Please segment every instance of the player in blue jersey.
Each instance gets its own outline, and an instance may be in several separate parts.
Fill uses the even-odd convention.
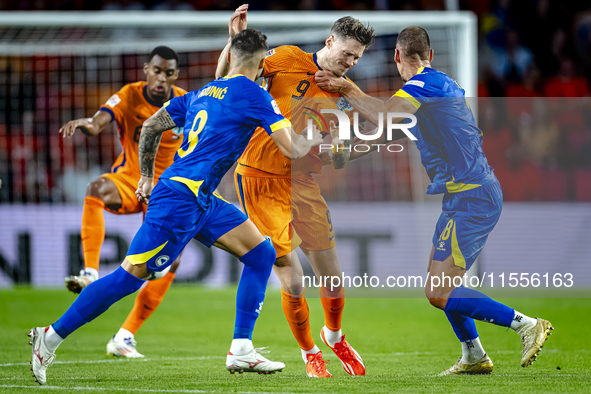
[[[478,129],[462,88],[447,75],[431,67],[433,55],[428,34],[423,28],[414,26],[403,29],[397,40],[395,55],[398,70],[405,84],[387,103],[367,96],[354,85],[325,71],[316,74],[317,85],[327,90],[340,92],[366,119],[377,125],[379,121],[379,113],[400,113],[415,114],[418,125],[409,129],[417,139],[416,144],[420,152],[422,161],[432,182],[427,189],[428,194],[443,194],[443,211],[436,225],[428,270],[430,275],[424,291],[431,304],[445,312],[462,346],[463,355],[455,365],[441,375],[466,374],[489,374],[493,369],[493,363],[483,349],[473,319],[479,320],[514,329],[521,337],[523,348],[521,366],[531,366],[553,327],[548,321],[529,317],[488,297],[479,291],[461,286],[455,288],[453,278],[462,278],[482,250],[490,233],[500,217],[502,206],[502,190],[482,151],[482,132]],[[372,142],[372,150],[378,149],[378,144],[388,144],[387,133],[383,133],[382,137]],[[350,161],[369,153],[352,151]],[[394,140],[406,136],[398,130]],[[446,276],[451,280],[440,280]]]
[[[296,159],[305,156],[313,146],[323,142],[317,130],[313,131],[313,138],[309,140],[294,132],[289,121],[285,119],[269,93],[254,82],[262,71],[267,48],[266,37],[256,30],[246,29],[234,37],[228,57],[231,65],[229,76],[215,80],[201,89],[173,99],[143,124],[139,145],[139,159],[141,175],[136,195],[141,202],[149,202],[144,222],[133,240],[125,260],[115,272],[89,284],[63,316],[50,326],[31,328],[32,368],[34,376],[40,384],[46,383],[46,370],[54,361],[56,348],[68,335],[106,311],[113,303],[138,290],[150,273],[163,270],[175,260],[189,241],[194,237],[209,247],[214,245],[238,257],[245,266],[238,286],[234,337],[226,361],[228,371],[270,373],[283,370],[284,363],[268,361],[252,346],[252,334],[255,322],[262,308],[267,284],[276,256],[274,248],[260,233],[255,226],[238,208],[224,200],[215,191],[221,179],[242,153],[257,127],[263,127],[287,158]],[[183,128],[184,140],[171,166],[160,176],[160,180],[154,189],[154,164],[162,132],[175,127]]]

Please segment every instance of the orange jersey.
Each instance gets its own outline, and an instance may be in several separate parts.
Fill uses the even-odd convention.
[[[109,99],[99,110],[110,113],[112,118],[116,122],[123,151],[116,160],[112,168],[112,172],[137,180],[141,177],[139,166],[138,145],[143,122],[156,113],[161,106],[149,98],[146,91],[146,82],[142,81],[126,85]],[[172,130],[168,130],[163,133],[155,161],[155,181],[173,162],[175,153],[179,149],[183,139],[182,131],[176,135]],[[186,91],[173,85],[172,90],[172,97],[185,95]]]
[[[290,120],[296,133],[300,134],[306,126],[307,117],[303,115],[310,106],[319,111],[319,107],[327,109],[338,109],[352,111],[352,106],[338,93],[330,93],[319,88],[315,82],[315,73],[320,70],[316,60],[316,54],[307,53],[295,46],[281,46],[268,52],[265,62],[263,74],[265,81],[265,87],[276,101],[283,116]],[[293,175],[292,171],[292,161],[283,155],[263,128],[259,128],[255,132],[243,155],[239,158],[238,163],[247,166],[272,174],[286,176],[321,172],[322,166],[318,147],[314,147],[307,156],[293,162]],[[336,116],[324,115],[325,119],[334,119],[336,124]],[[322,133],[330,132],[322,128]]]

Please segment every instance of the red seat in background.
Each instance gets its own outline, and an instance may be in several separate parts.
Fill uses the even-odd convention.
[[[568,198],[568,176],[566,172],[558,170],[540,169],[541,184],[540,197],[542,201],[566,201]]]
[[[591,201],[591,170],[580,170],[575,173],[576,181],[576,201]]]

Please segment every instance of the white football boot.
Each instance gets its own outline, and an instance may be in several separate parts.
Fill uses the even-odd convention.
[[[46,369],[51,366],[55,360],[56,356],[55,353],[50,353],[45,344],[45,336],[46,332],[49,327],[33,327],[28,335],[31,339],[29,343],[32,347],[32,352],[31,371],[33,371],[33,376],[40,385],[46,384]]]
[[[115,336],[107,343],[107,355],[111,355],[116,357],[135,358],[144,358],[144,355],[140,354],[136,349],[137,342],[133,338],[129,337],[122,340],[116,340]]]
[[[89,268],[81,270],[79,275],[70,275],[65,278],[65,284],[68,290],[74,293],[78,294],[87,286],[91,283],[98,279],[98,273],[95,269]]]
[[[244,372],[257,372],[260,374],[272,374],[278,371],[281,372],[284,367],[285,369],[285,364],[281,362],[274,362],[265,358],[261,353],[269,353],[269,351],[264,351],[266,348],[255,348],[245,355],[234,355],[229,351],[226,360],[226,369],[232,374],[238,371],[241,375]]]

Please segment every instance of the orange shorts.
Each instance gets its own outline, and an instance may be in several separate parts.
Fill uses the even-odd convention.
[[[235,174],[236,189],[243,211],[256,226],[262,234],[271,237],[278,257],[284,256],[299,246],[305,249],[315,251],[325,250],[335,247],[334,230],[327,205],[311,175],[307,175],[295,177],[283,177],[265,173],[239,164]]]
[[[115,173],[108,173],[101,176],[102,177],[107,178],[114,182],[119,192],[122,202],[122,204],[119,210],[115,211],[105,207],[106,211],[116,214],[130,214],[143,212],[145,214],[147,209],[147,205],[139,202],[136,197],[135,192],[137,188],[140,177],[139,175],[137,179]]]

